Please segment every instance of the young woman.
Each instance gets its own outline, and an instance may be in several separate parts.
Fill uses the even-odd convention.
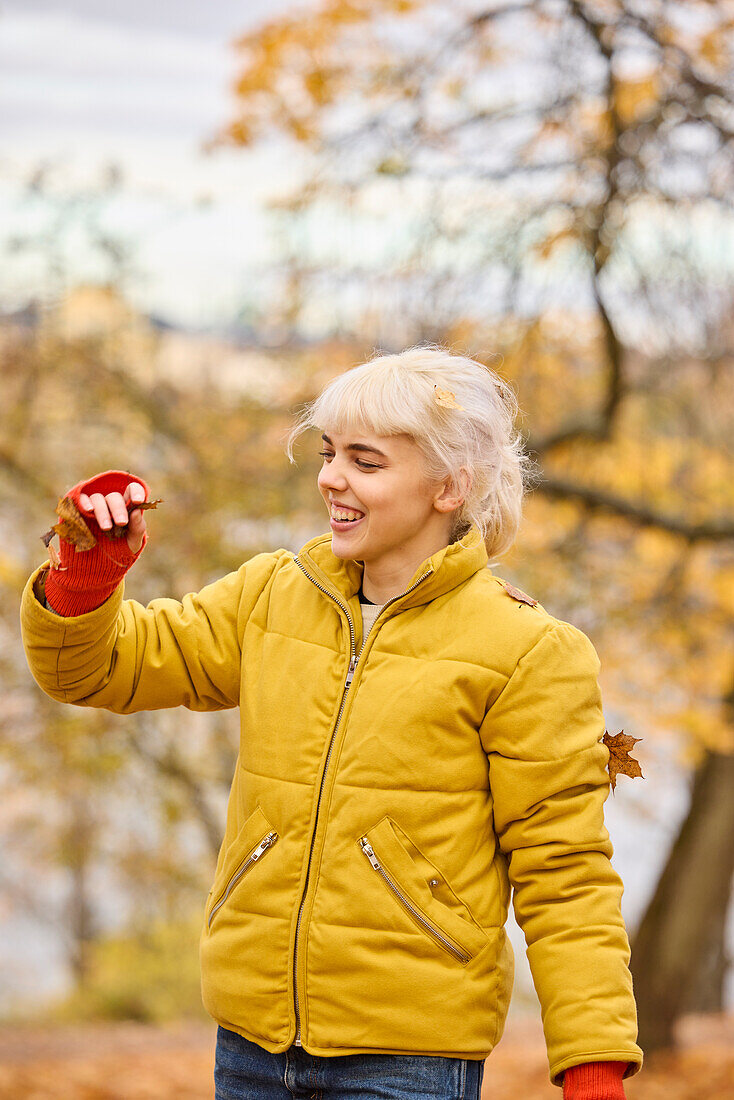
[[[241,736],[223,841],[205,910],[200,947],[203,1004],[217,1023],[216,1100],[479,1098],[484,1062],[502,1035],[513,982],[513,954],[505,929],[511,892],[542,1010],[551,1082],[575,1100],[618,1100],[642,1063],[618,877],[602,812],[609,785],[596,651],[586,635],[501,579],[488,564],[512,546],[530,470],[513,423],[518,410],[511,387],[482,364],[432,345],[372,359],[335,378],[302,413],[287,442],[309,427],[319,429],[323,460],[317,483],[331,527],[299,549],[260,552],[223,578],[177,600],[124,601],[122,578],[147,542],[144,480],[112,470],[69,491],[98,542],[79,552],[62,539],[60,569],[46,563],[33,572],[22,597],[22,635],[32,674],[53,699],[123,713],[183,705],[196,711],[240,706]],[[110,538],[111,524],[127,525],[127,538]]]

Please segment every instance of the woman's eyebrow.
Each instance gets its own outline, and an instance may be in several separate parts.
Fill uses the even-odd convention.
[[[345,449],[354,451],[369,452],[387,459],[389,456],[377,448],[363,444],[357,443],[348,444]],[[334,446],[333,442],[326,434],[322,434],[321,439],[331,446]]]

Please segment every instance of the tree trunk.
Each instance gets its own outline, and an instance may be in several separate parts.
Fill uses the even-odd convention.
[[[64,840],[67,863],[71,875],[72,889],[68,907],[68,918],[70,938],[70,950],[69,959],[76,988],[81,989],[86,987],[89,975],[89,950],[94,937],[94,921],[91,904],[89,880],[89,863],[94,850],[95,824],[81,798],[73,795],[69,801],[69,819]]]
[[[643,919],[632,942],[631,967],[638,1010],[639,1044],[646,1053],[673,1046],[673,1028],[678,1016],[691,1011],[721,1011],[726,961],[725,945],[726,917],[730,898],[734,856],[734,754],[707,752],[694,774],[690,806]]]

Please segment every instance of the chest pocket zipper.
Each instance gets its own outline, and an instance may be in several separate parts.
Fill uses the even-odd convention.
[[[415,920],[446,950],[463,964],[468,963],[473,956],[451,940],[413,904],[384,866],[377,858],[373,848],[365,836],[359,838],[359,843],[374,870],[378,872],[396,897]]]
[[[236,871],[231,876],[222,895],[210,911],[207,922],[207,928],[210,928],[214,915],[227,899],[233,888],[254,864],[260,858],[275,844],[279,835],[276,831],[270,830],[255,847]]]

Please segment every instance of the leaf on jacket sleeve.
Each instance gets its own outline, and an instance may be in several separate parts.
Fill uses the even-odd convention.
[[[635,743],[642,740],[624,734],[623,730],[611,737],[606,730],[602,740],[609,750],[608,768],[613,792],[616,785],[616,776],[621,773],[631,777],[639,777],[644,778],[639,762],[632,758],[629,754]]]
[[[538,600],[531,597],[518,588],[508,582],[503,580],[501,583],[510,596],[514,599],[532,606],[537,606]]]

